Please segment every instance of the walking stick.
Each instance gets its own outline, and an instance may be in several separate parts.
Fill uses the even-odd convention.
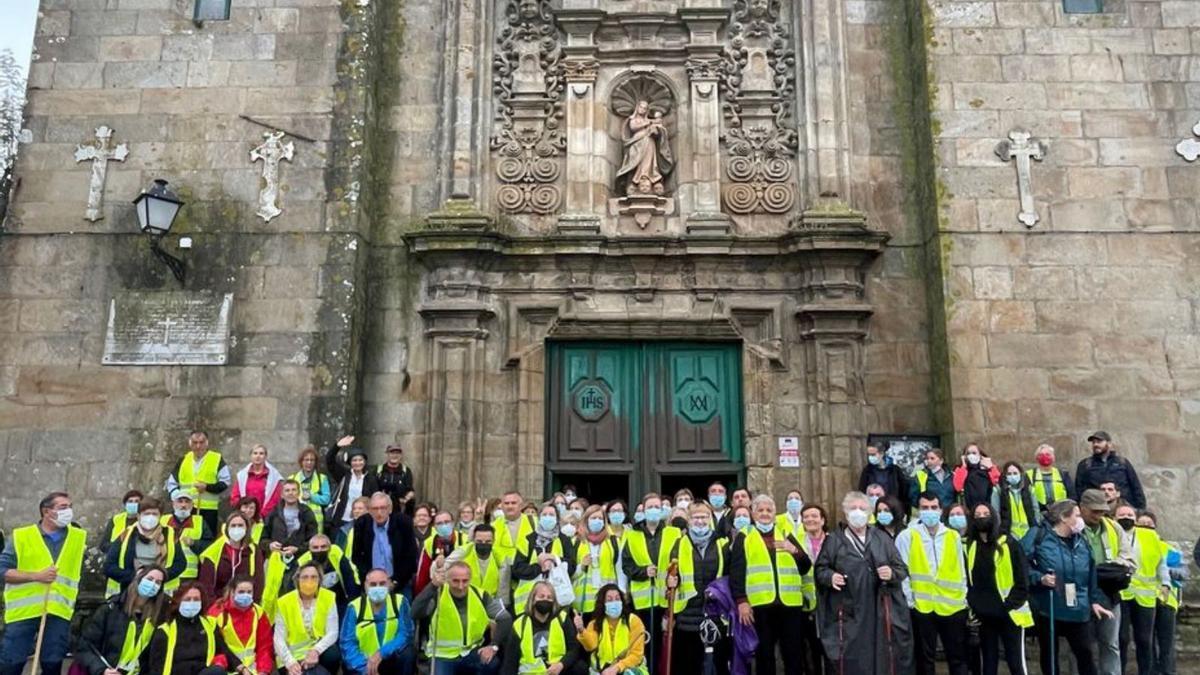
[[[672,646],[675,618],[674,613],[675,598],[678,592],[678,584],[674,587],[667,587],[665,595],[667,606],[666,628],[664,632],[663,663],[660,672],[664,675],[670,675],[671,670]],[[666,580],[678,575],[678,560],[672,560],[669,565]]]
[[[48,603],[53,581],[47,585],[46,591],[43,597],[41,617],[35,645],[31,675],[37,675],[39,666],[48,614]]]
[[[654,655],[654,641],[653,637],[654,617],[654,610],[656,606],[656,597],[657,569],[655,577],[650,579],[650,605],[649,609],[650,625],[645,627],[646,635],[648,639],[647,642],[649,646],[649,658],[647,661],[647,670],[655,668]]]
[[[1056,598],[1055,596],[1056,586],[1048,588],[1050,596],[1049,609],[1049,631],[1050,637],[1049,644],[1052,675],[1058,675],[1058,664],[1056,656],[1055,612],[1055,604]],[[1053,574],[1052,570],[1049,574]]]

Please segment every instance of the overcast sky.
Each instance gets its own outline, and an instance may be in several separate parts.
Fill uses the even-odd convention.
[[[38,0],[0,0],[0,50],[7,48],[11,49],[18,62],[27,68],[32,50],[34,28],[36,19]]]

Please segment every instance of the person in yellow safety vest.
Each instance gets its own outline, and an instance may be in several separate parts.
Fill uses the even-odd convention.
[[[588,675],[587,663],[577,637],[577,629],[572,619],[573,611],[569,608],[562,608],[558,603],[553,585],[546,581],[539,581],[534,584],[525,604],[527,610],[515,619],[508,640],[501,650],[503,661],[500,668],[500,675]]]
[[[604,510],[608,529],[611,536],[615,538],[619,550],[623,549],[628,533],[631,528],[627,523],[627,505],[622,499],[616,499],[605,503]]]
[[[321,584],[323,588],[333,591],[337,599],[339,615],[343,614],[348,602],[360,595],[360,587],[358,575],[348,557],[340,547],[334,546],[325,534],[317,534],[308,541],[308,550],[296,559],[296,565],[301,566],[311,562],[318,565],[322,574]]]
[[[257,497],[251,496],[245,496],[240,500],[237,508],[239,513],[246,517],[250,528],[250,541],[260,546],[262,537],[265,527],[265,523],[261,515],[261,504]]]
[[[910,488],[910,498],[908,502],[915,512],[917,499],[921,493],[929,491],[938,496],[939,502],[945,506],[957,500],[958,492],[954,487],[952,474],[945,465],[945,458],[944,451],[939,448],[930,448],[925,451],[923,458],[923,466],[915,472],[909,484]]]
[[[802,642],[798,637],[803,629],[803,575],[809,572],[812,562],[795,536],[781,531],[777,525],[774,500],[768,495],[760,494],[754,498],[751,505],[754,523],[747,533],[735,539],[731,547],[729,564],[730,592],[738,607],[739,621],[744,625],[754,625],[760,642],[754,659],[756,675],[774,675],[777,649],[781,653],[785,675],[799,675],[802,667]]]
[[[1088,488],[1081,493],[1079,507],[1084,526],[1082,535],[1096,566],[1108,563],[1122,564],[1133,567],[1132,557],[1127,544],[1119,536],[1119,528],[1111,518],[1112,509],[1105,494],[1100,489]],[[1120,672],[1120,637],[1121,611],[1120,598],[1100,586],[1096,599],[1111,615],[1093,615],[1089,629],[1096,645],[1097,661],[1097,671],[1103,675]]]
[[[300,450],[297,460],[299,470],[290,477],[300,485],[301,491],[301,502],[308,506],[314,513],[320,531],[324,531],[324,510],[329,504],[331,500],[331,489],[329,477],[325,474],[317,470],[319,459],[316,447],[309,445]]]
[[[803,530],[801,514],[805,503],[799,490],[790,490],[785,497],[785,511],[776,516],[776,529],[784,535],[796,535]]]
[[[616,584],[607,584],[600,588],[592,602],[594,609],[586,623],[578,613],[574,617],[579,643],[587,653],[591,673],[601,675],[644,675],[647,671],[644,642],[646,642],[645,627],[638,616],[630,611],[631,607]]]
[[[229,670],[240,675],[273,675],[275,668],[275,657],[271,622],[263,608],[254,601],[255,586],[253,580],[244,575],[235,578],[227,587],[224,597],[212,604],[207,613],[215,622],[233,659]]]
[[[453,515],[447,511],[441,511],[436,514],[432,531],[422,543],[413,591],[418,594],[430,581],[432,569],[435,564],[444,565],[445,560],[456,551],[467,545],[467,537],[454,528]]]
[[[284,587],[290,579],[295,578],[293,573],[295,558],[290,554],[277,551],[266,554],[263,560],[262,591],[260,598],[260,603],[269,616],[274,616],[277,611],[277,600],[290,589]]]
[[[1138,675],[1152,675],[1154,660],[1154,626],[1158,599],[1170,594],[1172,586],[1170,574],[1162,542],[1155,530],[1136,526],[1137,518],[1136,508],[1121,500],[1116,506],[1114,513],[1123,544],[1128,547],[1135,565],[1129,586],[1121,592],[1121,616],[1120,649],[1122,666],[1126,663],[1130,636],[1135,644]]]
[[[1166,675],[1172,675],[1176,672],[1175,653],[1176,620],[1181,601],[1182,588],[1189,579],[1189,571],[1180,549],[1165,540],[1160,539],[1163,555],[1167,562],[1171,585],[1158,598],[1154,628],[1154,672]],[[1138,513],[1136,526],[1157,531],[1157,516],[1153,511],[1143,510]]]
[[[428,637],[424,647],[424,654],[433,661],[432,675],[480,675],[496,673],[501,663],[498,655],[501,645],[505,644],[512,626],[512,618],[498,599],[471,587],[470,569],[465,563],[459,562],[449,565],[444,573],[436,570],[431,581],[413,602],[413,616],[415,620],[429,620]]]
[[[570,537],[562,533],[557,509],[551,502],[541,506],[535,530],[528,535],[523,547],[525,553],[517,555],[511,567],[512,603],[513,613],[519,615],[526,611],[526,603],[536,581],[547,580],[551,571],[561,562],[566,564],[568,577],[572,576],[576,568],[576,549]],[[493,551],[493,557],[499,555]]]
[[[899,499],[890,495],[886,495],[875,502],[869,523],[882,533],[893,540],[908,526],[908,511]]]
[[[606,526],[603,506],[594,503],[585,510],[582,521],[583,527],[582,535],[576,547],[576,568],[573,580],[575,598],[574,607],[578,612],[587,613],[592,611],[596,592],[604,585],[617,582],[617,565],[619,561],[619,550],[616,539],[610,536]]]
[[[216,597],[223,593],[229,583],[236,577],[244,574],[254,579],[256,586],[256,599],[264,598],[262,593],[265,565],[263,555],[260,549],[249,540],[247,519],[237,511],[229,515],[224,526],[224,533],[199,555],[199,570],[198,581],[208,597]]]
[[[1010,535],[1017,541],[1022,540],[1028,531],[1039,524],[1042,519],[1042,515],[1026,474],[1019,463],[1010,461],[1004,464],[1001,472],[1002,476],[997,494],[999,505],[999,521],[1001,533]]]
[[[1058,469],[1055,465],[1055,449],[1047,444],[1041,444],[1035,451],[1035,461],[1038,466],[1028,470],[1026,474],[1032,494],[1038,508],[1043,514],[1048,506],[1056,501],[1064,499],[1076,499],[1074,483],[1068,471]]]
[[[671,671],[677,673],[699,673],[703,670],[705,643],[702,637],[702,625],[705,621],[705,591],[709,585],[725,575],[729,556],[729,540],[719,536],[715,526],[715,516],[710,505],[704,501],[689,506],[689,522],[686,532],[672,543],[664,559],[669,561],[658,585],[658,603],[661,608],[668,609],[667,594],[669,589],[675,588],[674,606],[675,625],[673,633]],[[724,672],[729,653],[728,640],[719,640],[714,647],[714,662],[719,663],[718,670]],[[673,576],[668,573],[671,562],[677,562],[677,572]]]
[[[172,513],[162,516],[162,526],[175,532],[180,551],[185,558],[185,569],[177,578],[168,582],[164,590],[171,594],[179,586],[180,582],[198,578],[199,574],[199,556],[211,543],[215,533],[209,532],[203,520],[193,509],[194,500],[191,491],[180,488],[176,490],[172,497]]]
[[[138,505],[145,494],[137,490],[131,490],[124,494],[122,501],[123,509],[112,516],[107,522],[98,545],[100,551],[106,555],[110,544],[114,541],[136,520],[138,513]]]
[[[339,639],[343,669],[349,675],[408,675],[412,672],[416,651],[414,645],[416,635],[408,602],[403,595],[391,592],[391,580],[385,569],[374,569],[366,574],[363,594],[348,605],[342,623]]]
[[[218,510],[221,496],[232,484],[232,474],[218,450],[209,448],[209,439],[205,431],[193,431],[188,438],[189,449],[167,477],[165,485],[165,493],[171,496],[178,487],[193,488],[198,496],[198,511],[211,532],[216,532],[219,528]]]
[[[84,624],[74,651],[74,662],[85,670],[88,675],[105,675],[107,671],[119,669],[128,675],[138,675],[140,656],[150,641],[164,613],[166,594],[162,592],[165,580],[165,570],[156,565],[139,568],[133,581],[121,596],[111,598],[92,613]]]
[[[221,633],[213,619],[205,615],[205,597],[197,582],[188,582],[181,585],[175,596],[172,609],[158,627],[141,657],[139,675],[225,675],[237,661],[227,648]]]
[[[527,555],[528,551],[522,549],[534,529],[533,519],[523,516],[521,510],[523,499],[520,492],[512,491],[503,494],[500,503],[501,516],[496,518],[492,523],[496,535],[494,547],[496,553],[504,564],[510,564],[519,553]]]
[[[338,672],[341,664],[340,651],[338,646],[339,626],[335,594],[320,587],[321,571],[314,563],[298,566],[294,576],[295,589],[279,598],[274,621],[274,643],[277,666],[289,675],[332,675]]]
[[[976,506],[968,526],[965,542],[967,566],[967,604],[980,623],[980,650],[982,658],[982,675],[997,675],[1000,649],[1002,643],[1009,675],[1020,675],[1027,671],[1024,655],[1024,631],[1034,625],[1033,616],[1028,603],[1029,589],[1026,561],[1020,540],[1003,532],[998,518],[990,505],[982,503]]]
[[[153,498],[145,498],[140,502],[137,522],[126,529],[117,542],[110,546],[105,560],[104,571],[108,581],[105,597],[114,597],[122,593],[133,579],[138,568],[149,565],[159,565],[166,569],[168,584],[179,577],[186,569],[186,560],[177,543],[175,530],[162,526],[162,512],[159,501]]]
[[[749,506],[739,506],[732,507],[731,512],[732,517],[731,524],[731,540],[739,533],[744,534],[751,528],[753,521],[751,511]]]
[[[665,509],[660,495],[651,491],[643,496],[641,504],[643,520],[628,531],[621,557],[622,572],[628,580],[628,590],[633,610],[649,632],[655,645],[661,644],[662,624],[654,619],[662,616],[657,607],[654,585],[661,571],[665,573],[666,568],[662,560],[664,553],[681,533],[678,529],[668,524],[670,510]]]
[[[488,523],[482,523],[473,527],[470,534],[470,543],[460,547],[451,553],[446,559],[446,563],[461,561],[467,564],[471,570],[472,585],[477,589],[499,598],[508,598],[508,588],[501,588],[502,579],[507,584],[507,575],[502,575],[498,558],[494,552],[494,542],[495,534],[493,528]]]
[[[937,644],[939,636],[946,655],[950,675],[967,675],[967,586],[962,542],[959,533],[942,522],[942,505],[937,494],[928,491],[919,494],[917,500],[918,520],[897,537],[895,545],[908,570],[908,577],[903,583],[904,593],[910,608],[916,639],[915,663],[917,675],[933,675]]]

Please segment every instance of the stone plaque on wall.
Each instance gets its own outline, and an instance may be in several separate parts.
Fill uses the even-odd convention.
[[[103,360],[103,365],[223,365],[227,362],[232,294],[191,293],[187,292],[128,292],[113,298],[110,304]]]

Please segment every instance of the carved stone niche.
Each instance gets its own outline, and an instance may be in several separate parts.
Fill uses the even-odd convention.
[[[617,78],[612,86],[609,104],[609,158],[614,167],[614,198],[609,199],[609,215],[619,217],[618,231],[628,232],[631,223],[644,232],[666,232],[665,216],[675,215],[676,205],[673,195],[678,185],[675,171],[678,160],[673,150],[678,120],[678,98],[670,81],[660,73],[630,71]]]

